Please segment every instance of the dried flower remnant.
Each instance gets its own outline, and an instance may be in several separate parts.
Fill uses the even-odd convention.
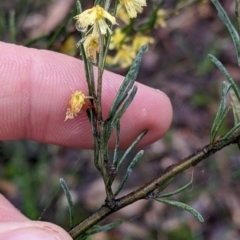
[[[76,24],[76,28],[79,30],[87,29],[89,26],[93,26],[93,32],[97,32],[96,31],[100,34],[104,35],[108,33],[107,32],[110,34],[112,34],[112,32],[105,20],[106,19],[107,19],[113,24],[117,24],[116,21],[115,17],[110,14],[101,7],[98,5],[96,6],[95,6],[90,9],[84,11],[80,14],[73,18],[77,20]]]
[[[80,112],[82,108],[85,103],[85,101],[84,101],[86,97],[85,96],[81,91],[75,91],[71,96],[71,98],[69,102],[67,110],[66,115],[65,121],[69,119],[74,119]]]
[[[146,0],[119,0],[119,3],[117,11],[122,7],[124,6],[127,12],[129,17],[131,18],[135,18],[137,17],[137,13],[141,13],[142,11],[144,6],[146,6]]]
[[[99,53],[99,36],[95,34],[91,34],[87,36],[83,44],[83,45],[87,58],[92,59],[90,60],[94,63],[97,63],[97,53]]]

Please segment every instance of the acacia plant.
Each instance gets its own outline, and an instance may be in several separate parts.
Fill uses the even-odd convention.
[[[129,153],[144,136],[148,130],[142,131],[120,158],[119,152],[120,130],[120,120],[137,93],[137,88],[135,84],[141,60],[147,48],[146,44],[151,44],[154,40],[149,33],[158,25],[164,26],[167,15],[161,8],[165,2],[164,0],[159,3],[151,2],[144,0],[95,0],[94,5],[89,9],[82,9],[80,1],[76,1],[78,13],[74,18],[76,22],[76,27],[79,32],[79,41],[77,45],[80,49],[85,68],[86,83],[88,87],[88,93],[84,94],[81,90],[75,91],[72,95],[67,109],[65,121],[70,121],[80,113],[83,105],[88,104],[87,115],[90,122],[94,141],[94,163],[102,178],[105,186],[106,198],[101,207],[89,217],[74,226],[71,220],[71,229],[68,233],[75,239],[85,239],[92,234],[110,229],[119,225],[121,221],[114,222],[100,227],[98,223],[107,216],[141,199],[152,199],[167,204],[179,207],[192,213],[200,222],[205,221],[200,213],[186,204],[168,199],[173,195],[181,192],[189,186],[191,182],[175,192],[164,194],[160,193],[173,181],[175,176],[187,169],[194,166],[219,150],[231,144],[239,144],[240,138],[239,126],[240,122],[239,104],[240,100],[240,91],[233,79],[219,60],[212,55],[209,55],[210,60],[216,65],[227,80],[222,82],[222,94],[220,104],[210,132],[210,143],[189,156],[168,167],[152,180],[126,195],[119,198],[118,196],[144,152],[140,150],[130,162],[118,187],[115,191],[112,186],[119,171]],[[105,65],[111,64],[130,68],[115,97],[107,117],[103,119],[102,106],[102,78]],[[238,63],[240,67],[240,44],[239,35],[218,0],[212,0],[222,21],[228,29],[236,49]],[[235,125],[227,132],[219,137],[219,130],[229,111],[233,112]],[[68,199],[71,219],[74,213],[72,201],[65,180],[59,179]],[[147,5],[151,12],[141,24],[136,24],[136,19]],[[108,144],[113,132],[115,137],[115,145],[113,158],[109,157]],[[226,103],[226,99],[229,94],[232,100],[229,108]],[[236,14],[239,19],[240,13],[239,4],[236,4]],[[108,55],[109,50],[115,50],[115,54]]]

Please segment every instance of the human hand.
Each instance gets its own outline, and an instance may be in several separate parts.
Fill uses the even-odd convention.
[[[76,59],[57,53],[42,50],[30,49],[0,42],[0,83],[1,87],[0,96],[0,110],[1,114],[0,123],[0,140],[29,139],[41,142],[61,145],[70,147],[87,148],[93,147],[93,141],[89,123],[86,115],[83,109],[79,116],[72,120],[64,121],[68,102],[73,91],[79,90],[86,94],[87,88],[84,73],[83,63]],[[131,144],[131,143],[141,131],[148,129],[148,133],[140,142],[137,146],[144,146],[162,137],[168,129],[172,118],[172,110],[170,101],[165,94],[160,91],[138,83],[138,91],[133,101],[122,118],[121,123],[121,136],[120,147],[125,148]],[[66,232],[59,227],[50,223],[35,221],[31,221],[24,216],[9,203],[4,197],[0,195],[0,239],[49,239],[62,239],[67,240],[72,238]],[[103,115],[107,116],[109,110],[114,98],[124,77],[105,71],[103,85],[103,95],[102,99],[103,111]],[[111,149],[114,145],[114,139],[113,138],[109,145]]]

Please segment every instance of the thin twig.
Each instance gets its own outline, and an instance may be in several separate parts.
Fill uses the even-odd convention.
[[[178,174],[191,167],[196,165],[200,162],[216,152],[227,146],[231,144],[240,143],[240,132],[236,132],[226,139],[220,140],[208,145],[198,150],[193,154],[183,159],[176,164],[170,166],[162,173],[157,176],[157,177],[136,190],[120,198],[115,200],[110,203],[106,202],[103,206],[90,216],[82,222],[69,231],[69,233],[72,238],[76,238],[82,234],[87,230],[104,218],[114,212],[141,199],[147,199],[155,197],[154,191],[157,191],[161,185]]]

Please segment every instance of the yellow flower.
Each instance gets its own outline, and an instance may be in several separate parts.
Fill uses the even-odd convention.
[[[69,119],[74,119],[80,112],[82,107],[85,103],[84,99],[86,98],[84,94],[80,91],[77,91],[71,95],[71,98],[69,102],[67,110],[66,115],[65,121]]]
[[[127,25],[130,23],[130,19],[125,9],[126,8],[119,8],[117,12],[117,17]]]
[[[112,62],[113,66],[114,64],[118,64],[123,68],[129,67],[132,63],[134,58],[136,57],[136,53],[134,49],[133,48],[126,45],[122,45],[120,49],[118,51],[117,49],[117,54],[113,57]]]
[[[86,10],[73,18],[77,20],[76,24],[76,28],[80,31],[82,31],[88,28],[88,26],[94,26],[92,27],[96,30],[93,31],[98,31],[98,33],[104,35],[108,32],[110,35],[112,32],[111,30],[105,21],[105,18],[109,20],[112,24],[117,24],[116,21],[115,17],[110,14],[101,7],[98,5],[96,6],[95,6],[90,9]]]
[[[157,12],[157,19],[154,26],[156,28],[159,26],[163,28],[167,27],[166,26],[166,19],[167,15],[168,15],[166,11],[162,9],[159,9]]]
[[[143,9],[143,8],[141,7],[146,6],[146,0],[119,0],[119,3],[117,11],[122,7],[124,6],[127,12],[129,17],[131,18],[135,18],[137,17],[137,13],[141,13]]]
[[[99,53],[99,35],[93,34],[91,34],[87,36],[83,44],[83,45],[87,58],[92,59],[90,60],[94,63],[97,63],[97,53]]]
[[[114,34],[112,35],[109,47],[109,49],[115,49],[119,47],[123,42],[124,38],[126,37],[125,33],[122,32],[121,28],[117,28],[114,32]]]
[[[59,49],[60,52],[66,54],[70,56],[75,56],[76,54],[76,45],[75,47],[76,43],[75,38],[72,36],[71,36],[67,38],[65,42],[62,43]]]
[[[133,48],[135,51],[139,51],[139,50],[142,46],[146,44],[151,43],[151,44],[154,43],[154,38],[147,36],[139,34],[138,34],[134,37],[133,42]]]

